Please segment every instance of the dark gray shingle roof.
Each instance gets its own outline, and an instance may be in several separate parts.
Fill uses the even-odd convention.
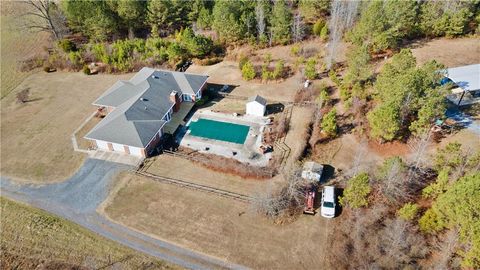
[[[263,105],[266,105],[267,103],[266,99],[265,99],[262,97],[258,95],[254,95],[256,96],[252,96],[248,99],[248,103],[249,102],[255,101]]]
[[[170,99],[170,95],[174,90],[180,93],[196,94],[207,80],[208,76],[166,71],[156,70],[149,68],[143,68],[129,81],[120,81],[116,83],[94,102],[94,105],[115,107],[115,109],[109,114],[86,135],[85,138],[105,141],[138,147],[146,147],[150,141],[166,122],[162,119],[174,104]]]

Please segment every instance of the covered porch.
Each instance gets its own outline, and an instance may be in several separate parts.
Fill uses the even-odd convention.
[[[186,121],[184,120],[192,109],[195,104],[194,102],[182,102],[178,111],[174,113],[173,114],[171,119],[169,122],[165,124],[163,129],[164,133],[171,134],[173,135],[174,133],[180,125],[185,125]]]

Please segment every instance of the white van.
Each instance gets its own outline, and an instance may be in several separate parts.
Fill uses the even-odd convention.
[[[335,217],[335,209],[336,205],[335,200],[335,188],[332,186],[325,186],[323,189],[321,201],[321,216],[328,218],[332,218]]]

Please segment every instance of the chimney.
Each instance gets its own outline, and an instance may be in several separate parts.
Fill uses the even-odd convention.
[[[170,95],[170,101],[175,104],[173,108],[173,112],[177,112],[179,110],[180,106],[180,99],[178,94],[177,91],[172,91]]]

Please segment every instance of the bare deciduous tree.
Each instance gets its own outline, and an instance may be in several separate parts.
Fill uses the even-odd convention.
[[[286,215],[291,216],[298,212],[304,206],[305,200],[305,190],[310,184],[315,184],[316,180],[309,180],[301,177],[301,171],[298,167],[290,170],[285,173],[285,180],[280,185],[274,186],[271,184],[264,190],[257,192],[257,194],[254,198],[251,205],[253,211],[264,215],[270,218],[278,218]]]
[[[301,16],[300,13],[297,13],[294,17],[293,21],[292,30],[292,34],[294,42],[298,42],[304,39],[304,24]]]
[[[399,218],[392,220],[387,220],[384,229],[380,232],[381,246],[379,246],[381,256],[378,259],[379,266],[383,268],[395,265],[397,266],[406,265],[412,261],[412,259],[419,259],[424,257],[427,253],[425,241],[421,236],[413,232],[411,226],[408,222]]]
[[[59,39],[68,33],[68,29],[66,26],[66,19],[62,12],[58,6],[55,1],[49,0],[29,0],[22,3],[29,6],[30,11],[23,14],[22,18],[25,19],[24,23],[24,27],[29,30],[43,31],[51,33],[55,39]]]
[[[265,15],[264,6],[263,6],[261,1],[259,1],[256,6],[255,9],[255,13],[257,25],[258,37],[264,36],[265,32],[266,25],[265,20]]]
[[[459,243],[458,242],[458,230],[456,229],[449,230],[443,235],[442,240],[438,240],[434,244],[434,248],[438,250],[439,253],[437,257],[438,259],[432,261],[431,269],[450,269],[455,268],[450,265],[451,260],[454,255]]]

